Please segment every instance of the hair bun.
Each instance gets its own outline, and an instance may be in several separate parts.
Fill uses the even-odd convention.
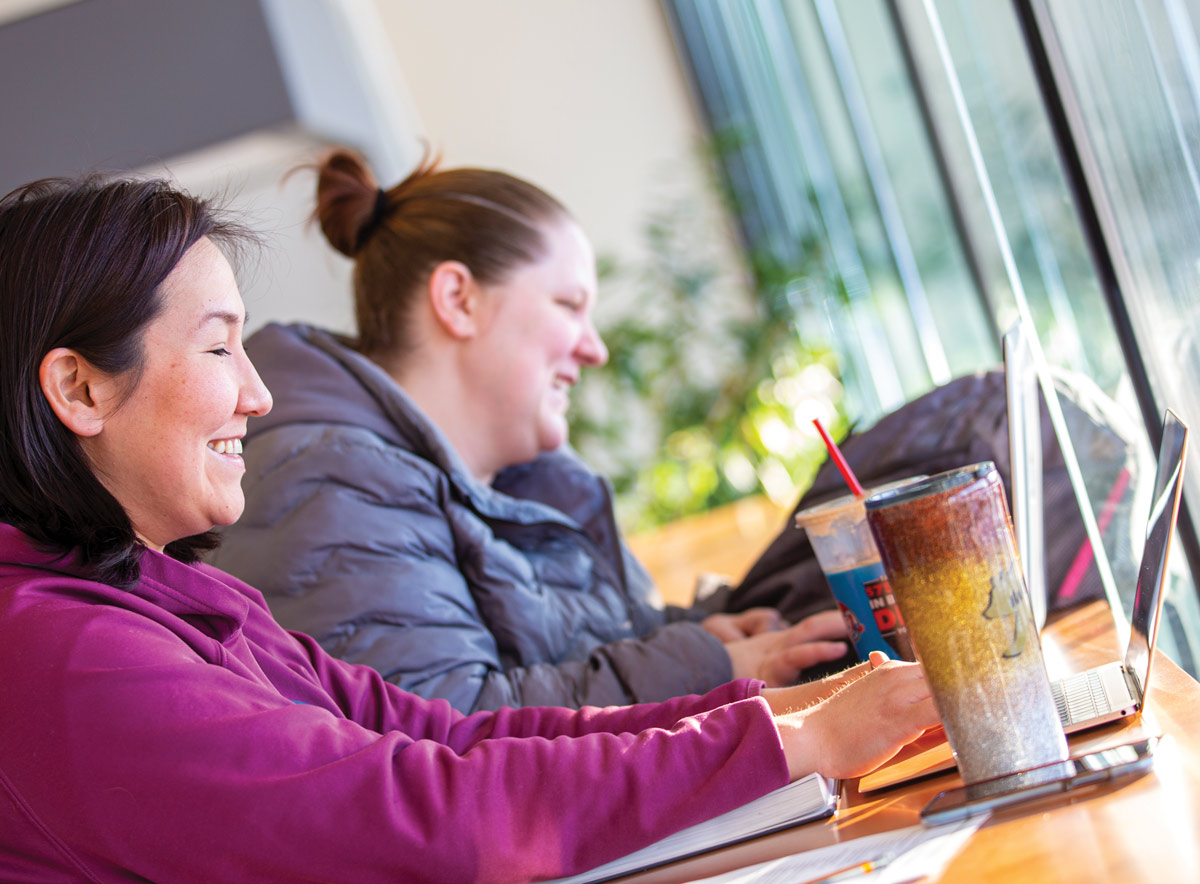
[[[378,183],[365,160],[355,152],[343,148],[333,151],[318,166],[316,218],[326,239],[338,252],[353,258],[386,214],[386,193],[379,188]]]
[[[371,216],[367,220],[358,230],[358,240],[356,244],[356,251],[361,248],[380,226],[386,217],[389,208],[388,193],[382,188],[378,187]]]

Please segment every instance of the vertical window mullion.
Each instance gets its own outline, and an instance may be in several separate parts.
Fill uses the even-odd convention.
[[[1109,241],[1119,244],[1120,238],[1100,176],[1099,170],[1059,44],[1044,0],[1012,0],[1017,14],[1050,121],[1057,148],[1068,178],[1074,203],[1084,230],[1089,250],[1111,314],[1145,427],[1155,449],[1161,442],[1161,411],[1125,300],[1122,280],[1132,281],[1132,271],[1127,267],[1120,247],[1110,248]],[[1179,535],[1193,579],[1200,574],[1200,542],[1185,491],[1179,514]]]
[[[876,134],[869,115],[836,7],[831,0],[814,0],[817,14],[855,133],[896,267],[908,301],[929,376],[936,386],[951,380],[949,365],[932,313],[913,251],[902,219]]]
[[[929,141],[939,183],[946,197],[953,227],[962,245],[967,270],[983,309],[983,314],[994,341],[1000,341],[1002,333],[997,322],[998,309],[985,278],[979,246],[964,213],[962,202],[963,196],[950,173],[940,128],[934,118],[924,78],[916,62],[910,34],[898,5],[899,0],[886,0],[886,4],[901,53],[905,71],[911,84],[923,127]]]

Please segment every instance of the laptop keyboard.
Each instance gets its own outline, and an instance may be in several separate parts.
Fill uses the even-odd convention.
[[[1100,676],[1094,669],[1064,679],[1053,681],[1051,686],[1060,719],[1064,725],[1100,715],[1108,711],[1109,705]]]

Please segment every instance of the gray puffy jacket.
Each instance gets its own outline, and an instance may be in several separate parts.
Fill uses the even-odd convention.
[[[723,645],[696,623],[707,611],[658,607],[651,581],[619,539],[608,485],[565,449],[503,472],[490,487],[474,480],[444,437],[381,369],[330,334],[310,327],[270,325],[250,337],[246,348],[276,400],[271,414],[251,421],[246,443],[245,514],[225,535],[211,562],[263,591],[276,617],[285,627],[308,633],[339,658],[371,665],[392,682],[422,696],[444,698],[461,711],[525,705],[608,705],[655,701],[709,690],[733,677]]]

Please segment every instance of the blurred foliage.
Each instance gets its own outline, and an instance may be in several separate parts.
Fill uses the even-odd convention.
[[[749,256],[749,282],[720,273],[711,231],[697,235],[697,208],[683,198],[659,209],[646,224],[647,266],[634,268],[601,261],[601,290],[616,281],[628,283],[637,296],[617,320],[600,328],[611,355],[606,366],[586,370],[574,396],[570,438],[583,457],[613,481],[621,523],[627,531],[642,530],[757,493],[765,493],[783,506],[793,503],[827,455],[811,421],[818,417],[837,439],[847,430],[835,359],[825,343],[808,344],[797,328],[798,300],[820,304],[827,295],[845,297],[839,282],[827,272],[822,248],[816,243],[802,243],[803,265],[788,267],[761,255]]]

